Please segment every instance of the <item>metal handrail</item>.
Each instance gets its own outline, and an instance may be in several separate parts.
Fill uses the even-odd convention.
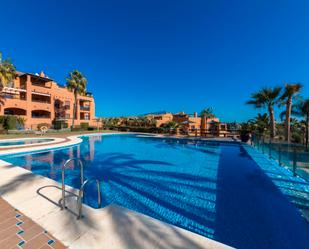
[[[101,198],[100,187],[100,183],[98,179],[92,178],[91,179],[87,179],[81,186],[78,197],[77,201],[77,205],[78,213],[77,219],[80,219],[82,216],[82,200],[84,189],[87,184],[92,181],[96,181],[97,188],[98,194],[98,208],[102,207],[101,206]]]
[[[79,163],[81,171],[81,185],[83,185],[84,181],[84,166],[81,160],[82,159],[76,158],[70,158],[63,164],[62,169],[62,203],[61,210],[65,209],[66,208],[65,203],[65,181],[64,183],[65,175],[65,169],[68,163],[72,161],[77,160]]]

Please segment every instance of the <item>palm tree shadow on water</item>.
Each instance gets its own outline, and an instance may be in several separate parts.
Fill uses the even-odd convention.
[[[177,166],[164,161],[148,160],[138,160],[132,154],[116,153],[111,154],[106,154],[96,167],[87,172],[87,177],[94,177],[103,176],[100,180],[102,182],[101,191],[103,198],[103,207],[113,203],[147,215],[160,220],[192,231],[211,238],[213,233],[215,213],[214,213],[216,189],[214,188],[216,180],[211,177],[207,177],[179,172]],[[85,194],[85,202],[96,208],[95,186],[90,184],[86,190],[89,194]]]
[[[200,234],[238,248],[304,248],[304,235],[308,230],[296,214],[293,206],[288,205],[284,197],[240,146],[223,146],[221,154],[202,152],[208,155],[221,157],[218,162],[212,157],[207,157],[206,174],[198,174],[194,170],[182,171],[175,165],[163,160],[138,160],[134,154],[122,153],[108,153],[99,155],[99,160],[92,161],[91,165],[86,163],[85,172],[85,178],[97,178],[101,176],[101,190],[103,205],[116,204]],[[150,243],[166,236],[164,232],[145,220],[140,221],[140,231],[139,235],[130,227],[134,221],[132,217],[125,212],[116,212],[110,211],[110,215],[114,221],[115,231],[121,238],[126,232],[132,239],[126,248],[144,248],[145,239]],[[161,240],[164,245],[159,248],[200,248],[198,244],[179,233],[177,229],[171,228],[172,234],[182,239],[185,246],[181,247],[167,238]],[[85,202],[93,207],[97,208],[95,184],[90,184],[86,189]],[[73,166],[71,172],[67,174],[67,184],[78,188],[80,184],[79,172],[78,168]],[[60,180],[60,167],[53,167],[54,180]],[[95,227],[97,223],[86,217],[82,222],[86,222],[90,227]],[[61,165],[63,156],[57,156],[52,164]],[[24,184],[23,179],[10,183],[15,185]],[[39,166],[40,174],[49,174]],[[12,186],[7,186],[4,190],[9,191]],[[287,228],[285,224],[289,224],[292,228]],[[72,229],[79,229],[77,225]],[[230,159],[237,155],[235,160]]]

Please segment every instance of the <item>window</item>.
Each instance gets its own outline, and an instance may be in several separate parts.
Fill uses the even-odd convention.
[[[70,108],[70,101],[65,101],[65,104],[64,105],[66,110],[69,110]]]

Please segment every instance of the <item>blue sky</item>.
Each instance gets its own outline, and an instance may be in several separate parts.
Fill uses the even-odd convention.
[[[309,2],[304,0],[287,1],[263,0],[238,1],[204,0],[198,1],[168,0],[92,1],[12,1],[0,1],[1,7],[0,21],[1,25],[0,50],[5,57],[11,57],[19,70],[29,72],[44,72],[58,82],[64,85],[66,76],[72,69],[78,69],[88,77],[88,90],[93,92],[96,99],[97,116],[114,116],[139,114],[162,110],[175,112],[182,111],[192,113],[208,106],[213,107],[217,115],[224,121],[244,120],[253,117],[257,111],[244,104],[251,94],[262,87],[282,84],[286,82],[301,82],[305,87],[302,95],[309,97]]]

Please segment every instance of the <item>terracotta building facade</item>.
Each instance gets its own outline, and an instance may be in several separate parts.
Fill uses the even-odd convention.
[[[168,113],[156,114],[150,114],[146,115],[147,118],[156,120],[156,127],[160,127],[164,124],[170,122],[176,122],[181,124],[182,133],[192,136],[204,136],[211,135],[222,136],[226,136],[230,133],[227,130],[227,125],[220,122],[219,118],[215,117],[206,119],[205,117],[199,117],[196,111],[193,115],[192,115],[181,112],[173,114],[166,112]]]
[[[72,124],[72,120],[74,111],[74,94],[65,87],[59,85],[42,72],[40,74],[22,73],[18,72],[13,83],[3,88],[1,94],[0,115],[14,115],[22,117],[25,119],[25,129],[37,129],[39,124],[47,124],[51,127],[55,121],[61,121],[66,123],[69,128]],[[97,126],[97,122],[95,118],[95,102],[93,97],[89,92],[85,95],[78,95],[77,102],[77,111],[74,122],[75,125],[81,125],[83,122],[90,126]]]

